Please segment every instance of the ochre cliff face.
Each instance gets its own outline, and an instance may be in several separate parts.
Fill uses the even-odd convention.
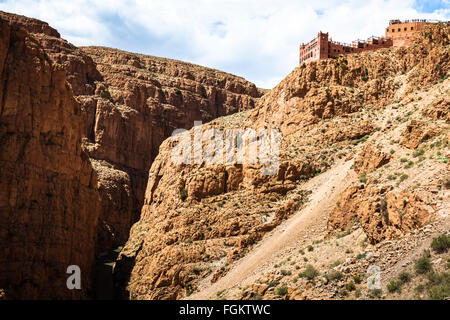
[[[95,47],[82,48],[85,53],[92,57],[103,79],[102,83],[96,83],[95,96],[79,96],[84,106],[87,126],[86,143],[91,158],[96,160],[94,163],[100,179],[100,190],[103,194],[105,214],[103,216],[104,225],[114,230],[117,244],[126,242],[131,224],[137,220],[142,206],[150,165],[158,153],[159,146],[163,140],[170,136],[175,129],[192,127],[196,120],[207,122],[217,117],[252,108],[260,94],[254,85],[236,76],[178,61],[135,54],[107,48]]]
[[[261,165],[213,165],[175,164],[170,156],[176,143],[169,138],[161,144],[160,152],[151,167],[141,219],[132,227],[130,236],[115,266],[118,283],[127,289],[128,299],[175,299],[182,298],[206,288],[227,273],[233,263],[251,250],[253,245],[302,206],[308,197],[302,187],[307,180],[339,162],[350,161],[369,139],[374,140],[389,132],[393,126],[384,112],[386,107],[397,101],[409,104],[419,86],[428,86],[436,81],[444,81],[449,68],[448,30],[442,25],[426,37],[407,48],[383,50],[349,56],[344,59],[318,61],[297,68],[283,81],[260,99],[254,109],[212,121],[202,129],[213,128],[222,131],[233,128],[276,128],[282,133],[279,172],[273,176],[262,176],[259,171]],[[340,207],[334,209],[328,223],[330,234],[347,228],[354,220],[359,220],[372,243],[395,237],[421,226],[431,220],[429,200],[410,190],[394,190],[373,186],[368,181],[367,187],[353,186],[342,194]],[[378,150],[376,146],[367,145],[355,162],[355,171],[368,174],[389,162],[392,156],[389,150]],[[380,212],[381,195],[386,197],[386,211]],[[441,163],[434,174],[444,169]],[[398,129],[404,129],[407,124],[402,122]],[[365,209],[361,203],[369,203]]]
[[[87,155],[82,149],[83,119],[80,106],[74,98],[63,68],[49,59],[39,41],[18,24],[11,23],[1,14],[0,19],[0,146],[0,206],[1,210],[0,233],[0,286],[8,298],[34,299],[77,298],[88,297],[93,273],[94,254],[99,213],[99,195],[97,189],[97,178]],[[66,270],[69,265],[77,265],[81,268],[82,290],[68,290],[66,286]],[[30,28],[35,31],[52,31],[48,26],[30,24]]]
[[[50,27],[45,22],[16,15],[0,12],[1,16],[12,24],[26,28],[41,44],[52,61],[63,67],[76,99],[82,107],[82,115],[84,119],[84,144],[98,177],[98,186],[102,200],[99,229],[99,252],[126,242],[131,225],[138,219],[143,202],[150,165],[158,153],[159,144],[178,128],[191,128],[196,120],[207,122],[217,117],[252,108],[257,100],[262,94],[253,84],[239,77],[215,70],[179,61],[130,53],[114,49],[99,47],[77,48],[60,37],[57,31]]]

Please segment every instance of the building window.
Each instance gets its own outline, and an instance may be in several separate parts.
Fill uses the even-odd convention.
[[[395,32],[395,29],[392,29],[392,32]]]
[[[401,32],[401,28],[398,28],[398,32]]]
[[[411,30],[414,30],[414,27],[411,27]]]
[[[389,32],[389,29],[387,29],[386,32]]]
[[[404,31],[407,31],[407,28],[405,26]]]

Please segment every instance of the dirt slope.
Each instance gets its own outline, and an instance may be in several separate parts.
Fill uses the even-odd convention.
[[[323,174],[312,179],[303,186],[304,190],[312,192],[309,202],[303,209],[299,210],[287,220],[278,226],[274,231],[269,234],[246,256],[237,262],[235,266],[222,278],[211,286],[207,286],[203,289],[200,285],[197,293],[192,295],[187,298],[192,299],[210,299],[215,297],[217,292],[223,291],[237,284],[244,286],[252,283],[256,280],[255,277],[262,270],[274,264],[274,261],[278,261],[281,253],[294,246],[298,246],[298,243],[316,237],[315,232],[323,228],[327,218],[327,214],[334,205],[340,192],[342,192],[349,183],[352,173],[350,169],[352,161],[337,164],[337,165]]]

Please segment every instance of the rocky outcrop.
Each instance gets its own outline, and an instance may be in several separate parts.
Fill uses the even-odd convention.
[[[99,211],[99,195],[97,189],[97,178],[87,155],[82,148],[82,139],[84,128],[81,107],[74,98],[63,68],[50,59],[38,40],[25,30],[24,25],[32,31],[49,33],[57,37],[56,32],[45,24],[34,24],[24,17],[14,24],[1,13],[0,18],[0,137],[0,204],[2,215],[0,226],[0,287],[7,299],[28,299],[83,298],[88,297],[92,282]],[[69,265],[78,265],[81,269],[81,290],[69,290],[66,286],[66,270]]]
[[[433,100],[431,104],[425,109],[424,109],[422,114],[431,118],[436,119],[443,119],[447,121],[448,122],[450,122],[449,112],[450,106],[450,99],[447,95],[443,97],[439,97]]]
[[[374,169],[378,168],[388,163],[390,159],[390,155],[382,151],[377,149],[372,143],[367,143],[363,148],[355,160],[354,165],[354,170],[359,173],[365,173],[369,172]]]
[[[407,126],[405,130],[402,135],[402,139],[400,143],[404,146],[410,149],[416,149],[420,144],[434,136],[441,130],[433,125],[430,125],[425,122],[421,121],[413,120]]]
[[[126,241],[131,224],[137,220],[143,203],[145,188],[151,163],[158,153],[159,146],[164,139],[170,136],[175,129],[187,129],[193,126],[195,120],[207,122],[217,117],[252,108],[259,94],[255,86],[241,78],[215,70],[173,60],[135,54],[113,49],[97,47],[83,48],[84,52],[94,59],[103,81],[96,84],[96,95],[79,97],[84,107],[86,121],[89,127],[86,132],[88,149],[90,157],[97,160],[95,165],[100,177],[100,189],[105,209],[102,220],[104,227],[102,234],[108,237],[113,236],[115,245]]]
[[[262,93],[255,85],[239,77],[223,72],[179,61],[131,53],[110,48],[98,47],[77,48],[60,37],[57,31],[50,27],[45,22],[12,14],[0,12],[0,16],[17,26],[26,28],[40,42],[50,59],[64,68],[76,99],[81,104],[84,121],[84,145],[99,177],[98,183],[102,201],[98,247],[100,251],[114,247],[126,241],[132,223],[137,220],[143,203],[150,165],[158,153],[160,143],[172,134],[173,130],[180,128],[189,129],[197,120],[207,122],[217,117],[252,108]]]
[[[360,223],[369,239],[370,243],[377,243],[386,239],[393,239],[397,238],[403,234],[418,228],[430,221],[432,209],[422,195],[404,190],[400,192],[393,191],[391,187],[370,185],[366,187],[363,185],[351,187],[345,190],[340,196],[337,204],[330,215],[328,222],[328,229],[331,234],[337,231],[345,231],[355,223]]]
[[[214,282],[226,273],[228,264],[241,257],[267,232],[273,229],[297,210],[305,200],[307,195],[298,190],[294,190],[296,181],[314,174],[315,168],[300,162],[294,163],[281,162],[277,176],[265,176],[260,173],[261,165],[214,165],[193,167],[189,165],[177,164],[172,160],[171,151],[176,144],[169,138],[160,146],[160,152],[151,167],[145,201],[140,219],[132,228],[129,239],[116,264],[115,271],[118,284],[126,288],[124,298],[139,299],[178,299],[190,294],[197,286],[200,280],[207,277]],[[205,126],[203,130],[215,126],[214,120],[209,126]]]

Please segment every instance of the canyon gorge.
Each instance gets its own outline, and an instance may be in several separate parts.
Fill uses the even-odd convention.
[[[381,265],[386,282],[409,268],[438,235],[450,236],[449,113],[449,24],[429,25],[414,42],[404,47],[390,48],[301,64],[271,90],[263,90],[239,76],[185,62],[102,47],[75,47],[45,22],[0,11],[0,163],[1,191],[0,254],[0,299],[98,299],[99,267],[108,261],[110,297],[125,299],[316,299],[374,298],[362,283],[355,290],[346,287],[357,276],[364,283],[368,264]],[[203,121],[201,130],[276,129],[281,133],[278,172],[274,175],[261,174],[262,163],[216,164],[174,163],[171,157],[175,143],[171,136],[174,129],[185,129],[192,135],[194,121]],[[82,271],[82,290],[66,290],[66,267],[77,264]],[[433,268],[441,273],[448,269],[449,252],[432,252]],[[418,276],[399,293],[387,292],[388,298],[418,298],[412,284],[424,280]],[[300,271],[315,268],[318,277],[305,277]],[[365,289],[358,297],[350,295]],[[330,276],[339,271],[339,279]]]

